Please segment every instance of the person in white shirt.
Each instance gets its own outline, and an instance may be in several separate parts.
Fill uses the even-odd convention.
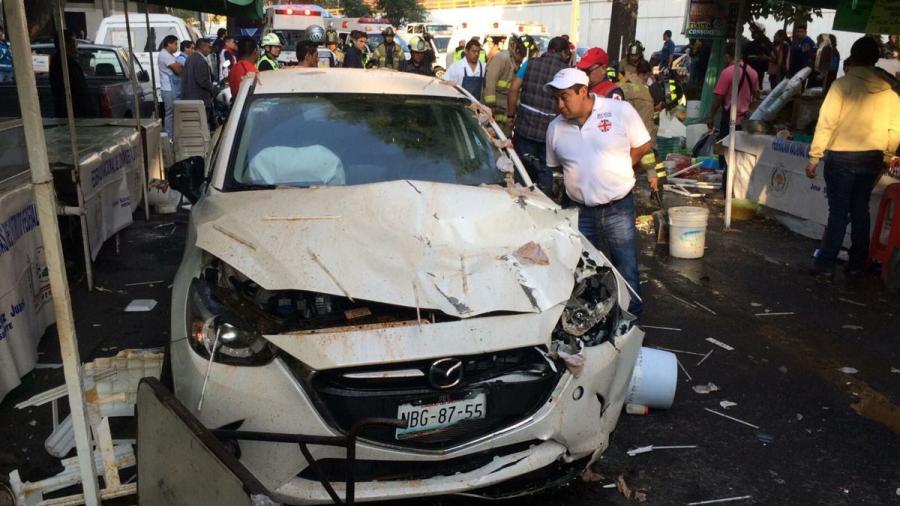
[[[164,127],[170,141],[173,139],[173,112],[174,102],[178,90],[173,87],[173,81],[176,76],[180,76],[183,66],[176,59],[175,53],[178,51],[178,40],[176,36],[172,35],[168,35],[163,40],[160,46],[158,54],[158,67],[160,71],[160,88],[164,106],[165,113],[164,122]]]
[[[635,219],[635,205],[632,191],[635,184],[635,169],[643,155],[651,150],[651,138],[638,113],[628,102],[600,97],[589,92],[587,74],[575,68],[566,68],[559,71],[544,88],[556,97],[560,113],[550,124],[547,131],[547,165],[552,169],[562,167],[567,197],[579,206],[579,228],[583,235],[607,255],[625,279],[634,295],[628,310],[638,318],[644,309],[639,296],[639,281]]]
[[[444,75],[444,79],[455,83],[467,90],[477,100],[481,101],[485,72],[485,64],[479,61],[479,57],[481,52],[481,45],[477,39],[473,38],[466,44],[465,49],[464,57],[449,67]]]

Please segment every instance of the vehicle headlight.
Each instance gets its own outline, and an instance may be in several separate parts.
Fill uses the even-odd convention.
[[[275,356],[276,348],[264,338],[254,326],[229,309],[215,297],[209,283],[196,278],[189,288],[188,321],[188,339],[193,350],[206,359],[212,357],[215,362],[234,365],[257,366],[269,363]]]
[[[575,287],[571,296],[565,307],[553,335],[558,339],[570,342],[576,339],[582,341],[584,345],[591,346],[599,344],[614,334],[619,320],[620,313],[618,301],[617,281],[614,272],[609,268],[586,265],[582,263],[576,271]]]

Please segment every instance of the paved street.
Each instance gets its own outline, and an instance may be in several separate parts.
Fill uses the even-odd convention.
[[[675,260],[649,236],[642,236],[641,256],[646,325],[677,328],[681,331],[648,329],[645,345],[712,355],[698,367],[698,355],[678,354],[693,381],[681,374],[674,408],[641,416],[622,415],[609,450],[595,469],[607,479],[596,483],[579,483],[510,504],[631,504],[618,490],[602,487],[622,475],[629,487],[646,492],[647,504],[682,504],[694,501],[750,495],[749,504],[900,504],[900,375],[891,369],[900,369],[900,298],[886,293],[875,277],[852,281],[839,274],[833,284],[816,281],[804,272],[816,243],[787,231],[776,222],[759,218],[736,224],[734,232],[721,233],[721,204],[713,201],[707,253],[703,260]],[[71,272],[75,316],[83,361],[112,354],[123,348],[162,346],[169,337],[169,284],[181,257],[187,214],[140,220],[121,234],[120,250],[109,240],[96,263],[96,284],[105,289],[88,293],[77,272]],[[36,480],[58,472],[60,467],[43,449],[43,440],[50,432],[50,407],[18,411],[12,405],[62,382],[62,369],[39,369],[24,377],[23,385],[9,394],[0,406],[0,476],[17,467],[25,479]],[[122,313],[122,309],[133,298],[155,298],[160,304],[150,313]],[[52,327],[41,343],[41,363],[60,362]],[[628,458],[626,449],[649,445],[698,445],[697,449],[661,450]],[[761,428],[755,429],[704,411],[704,407],[724,412],[719,404],[724,399],[738,404],[726,413]],[[721,389],[708,395],[696,394],[690,387],[711,382]],[[704,340],[711,336],[735,348],[729,352]],[[128,283],[162,280],[154,286],[124,287]],[[70,252],[70,270],[77,271],[77,249]],[[754,316],[765,311],[794,313],[782,316]],[[849,366],[860,372],[850,375],[837,370]],[[467,500],[447,499],[443,503],[462,504]]]

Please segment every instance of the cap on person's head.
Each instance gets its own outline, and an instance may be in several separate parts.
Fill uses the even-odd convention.
[[[577,85],[581,85],[585,86],[589,85],[589,80],[587,75],[583,71],[576,68],[565,68],[556,73],[552,81],[544,85],[544,90],[549,93],[570,88]]]
[[[854,42],[851,48],[850,55],[853,64],[864,66],[872,66],[876,64],[880,55],[880,49],[876,40],[868,36],[863,36]]]
[[[594,47],[588,50],[577,64],[577,68],[583,70],[587,70],[598,65],[609,65],[609,56],[602,48]]]

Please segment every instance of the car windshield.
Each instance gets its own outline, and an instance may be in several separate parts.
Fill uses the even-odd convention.
[[[437,52],[441,53],[446,52],[450,41],[450,37],[434,37],[433,39],[436,47]]]
[[[472,185],[501,183],[504,177],[496,168],[497,152],[463,100],[444,98],[378,95],[377,100],[366,94],[327,94],[323,95],[265,95],[254,97],[246,109],[242,132],[238,133],[239,144],[235,150],[227,177],[226,190],[256,189],[279,186],[353,185],[406,179]]]

